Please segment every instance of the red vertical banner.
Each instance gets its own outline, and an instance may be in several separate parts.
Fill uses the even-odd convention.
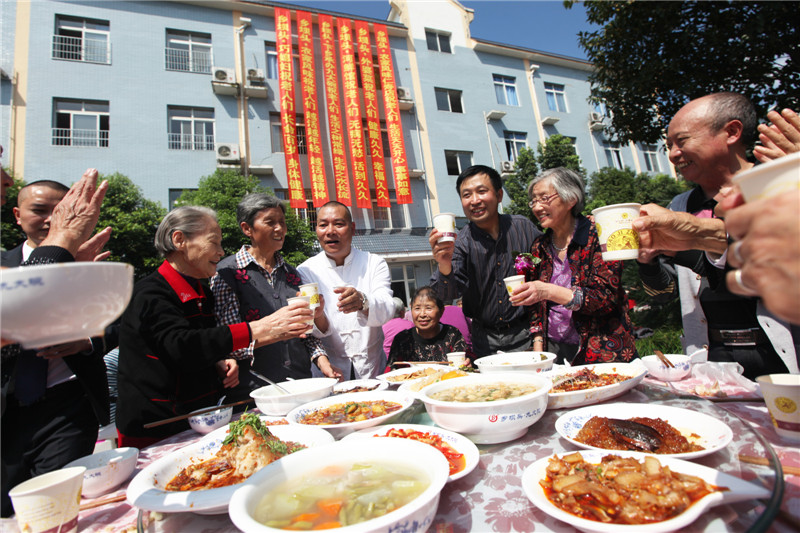
[[[352,205],[344,132],[341,117],[340,97],[335,49],[335,33],[332,16],[319,14],[318,17],[327,107],[331,149],[336,196],[338,201],[348,206]]]
[[[380,119],[372,55],[369,25],[366,21],[356,21],[355,26],[361,77],[367,121],[368,139],[370,150],[377,201],[377,205],[383,207],[390,207],[390,201],[386,178],[386,172],[381,134]]]
[[[290,208],[303,208],[307,207],[305,198],[299,159],[296,130],[296,120],[292,41],[291,15],[289,10],[282,8],[275,8],[275,16],[280,96],[282,134],[289,189]]]
[[[356,207],[371,209],[371,199],[367,172],[359,97],[359,91],[353,44],[352,29],[353,20],[338,18],[337,21],[344,96],[345,115],[347,120],[347,127],[354,178],[355,187]]]
[[[374,24],[374,30],[377,49],[382,89],[384,100],[385,117],[395,182],[397,204],[405,204],[412,203],[409,174],[404,143],[402,124],[399,107],[388,33],[386,26],[382,24]]]
[[[297,24],[299,59],[301,75],[301,83],[308,155],[308,160],[313,203],[314,207],[320,207],[329,201],[322,149],[322,143],[320,131],[320,117],[317,102],[317,90],[315,74],[313,39],[313,27],[311,14],[303,11],[297,11]]]

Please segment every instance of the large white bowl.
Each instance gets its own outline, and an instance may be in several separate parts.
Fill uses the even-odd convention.
[[[227,425],[230,421],[232,417],[232,407],[228,407],[190,416],[188,420],[190,427],[197,432],[203,434],[209,433],[219,428]],[[200,409],[191,413],[206,410]]]
[[[518,352],[500,353],[479,358],[474,361],[481,373],[498,372],[519,371],[540,373],[552,369],[557,354],[546,352],[526,351],[528,352]]]
[[[282,393],[273,385],[265,386],[254,390],[249,394],[255,401],[256,405],[261,412],[268,415],[283,416],[293,409],[306,403],[332,395],[333,388],[338,382],[336,378],[319,377],[280,382],[281,387],[289,392],[289,394]]]
[[[0,270],[0,309],[2,338],[15,341],[27,348],[38,348],[103,335],[106,327],[123,313],[132,295],[134,268],[129,264],[109,262],[79,262],[21,267]]]
[[[555,383],[563,376],[579,371],[584,368],[589,368],[598,374],[609,373],[616,373],[622,375],[629,376],[630,379],[615,384],[583,390],[569,392],[549,393],[548,409],[556,409],[576,407],[594,404],[617,397],[629,391],[641,382],[647,374],[647,370],[640,361],[635,360],[631,363],[602,363],[576,367],[564,367],[552,371],[546,375]]]
[[[663,354],[674,366],[673,368],[667,367],[657,356],[653,355],[642,357],[641,360],[651,376],[656,379],[664,381],[678,381],[688,376],[691,372],[691,357],[683,354]]]
[[[335,405],[383,400],[400,404],[400,410],[381,416],[361,421],[343,423],[332,425],[321,425],[315,426],[329,431],[334,438],[338,439],[355,431],[385,423],[405,421],[405,415],[413,405],[415,399],[411,396],[397,391],[385,390],[336,395],[305,404],[289,412],[286,417],[290,424],[303,424],[299,421],[305,416],[320,409],[331,407]]]
[[[540,375],[522,372],[511,372],[469,376],[435,383],[423,388],[417,396],[424,404],[430,418],[439,426],[460,433],[474,442],[482,444],[507,442],[523,436],[531,426],[542,417],[547,407],[547,398],[552,382],[546,377]],[[533,385],[537,388],[535,392],[515,398],[488,402],[453,402],[436,400],[429,397],[433,393],[452,388],[501,382]]]
[[[229,514],[235,526],[246,533],[263,533],[285,531],[262,525],[252,517],[264,495],[287,481],[310,475],[327,467],[360,463],[397,464],[429,480],[429,487],[411,502],[381,517],[337,529],[344,533],[426,531],[431,525],[437,510],[440,493],[448,479],[449,469],[447,461],[439,451],[428,445],[406,439],[386,438],[377,443],[371,439],[358,439],[338,442],[322,447],[300,451],[266,467],[253,475],[236,491],[230,501]]]
[[[138,448],[126,447],[104,451],[80,458],[67,464],[64,468],[79,466],[85,467],[82,495],[87,498],[95,498],[111,491],[127,480],[133,472],[137,463],[139,452]]]

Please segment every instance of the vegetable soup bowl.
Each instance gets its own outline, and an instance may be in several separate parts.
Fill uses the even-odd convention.
[[[299,451],[255,473],[237,489],[230,501],[229,514],[235,526],[246,533],[262,533],[283,531],[276,522],[290,523],[302,516],[312,514],[307,509],[328,509],[325,502],[335,501],[348,517],[354,506],[364,508],[375,496],[367,494],[349,496],[334,495],[332,484],[319,483],[319,478],[323,478],[336,470],[343,471],[354,465],[384,468],[412,476],[422,492],[407,503],[388,513],[359,523],[343,524],[336,509],[332,511],[328,524],[335,522],[342,527],[336,530],[345,533],[424,531],[431,526],[438,507],[440,492],[448,480],[449,472],[448,462],[440,452],[432,446],[411,440],[386,437],[377,445],[373,439],[359,439],[337,442],[321,447]],[[310,478],[317,478],[312,488],[295,490],[286,485]],[[379,483],[379,491],[400,490],[408,481]],[[265,506],[273,495],[277,502],[269,512]],[[372,468],[364,468],[365,474],[356,477],[370,478]],[[348,480],[360,472],[352,471]]]
[[[509,372],[476,375],[435,383],[424,388],[418,393],[418,397],[424,404],[430,418],[440,427],[460,433],[474,442],[481,444],[508,442],[523,436],[531,426],[542,417],[547,407],[549,391],[552,385],[550,379],[541,375],[524,372]],[[438,393],[446,390],[500,384],[515,386],[533,386],[535,390],[516,397],[486,401],[465,402],[440,400],[432,397]]]
[[[334,378],[321,377],[319,378],[309,378],[280,382],[280,387],[286,390],[289,394],[282,392],[274,385],[265,386],[252,391],[250,395],[255,401],[256,405],[261,412],[268,415],[284,416],[293,409],[306,403],[321,399],[331,395],[334,387],[339,381]]]

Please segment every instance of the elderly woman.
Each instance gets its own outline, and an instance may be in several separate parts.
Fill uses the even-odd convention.
[[[546,171],[533,179],[528,188],[531,209],[545,232],[533,242],[531,254],[541,260],[527,275],[525,284],[513,292],[511,299],[512,304],[531,306],[531,331],[534,337],[533,349],[550,351],[558,355],[557,362],[566,361],[574,365],[593,363],[630,361],[636,354],[632,325],[627,313],[627,298],[621,285],[622,263],[618,261],[604,262],[595,225],[581,214],[585,201],[583,179],[576,172],[563,168],[555,168]]]
[[[206,280],[212,276],[224,254],[221,244],[222,235],[214,211],[203,207],[185,206],[174,209],[163,219],[156,232],[155,247],[165,260],[157,270],[136,284],[131,301],[121,320],[116,422],[121,446],[146,446],[187,428],[187,422],[181,421],[146,429],[143,425],[216,404],[224,387],[234,387],[238,382],[238,364],[229,354],[254,342],[269,342],[288,335],[299,335],[309,330],[306,322],[313,315],[309,309],[294,305],[269,317],[222,326],[216,326],[213,299]]]
[[[389,365],[399,361],[447,361],[446,355],[451,352],[462,351],[467,351],[467,346],[460,331],[456,327],[440,323],[445,308],[443,302],[431,287],[426,286],[418,289],[412,298],[410,307],[414,327],[398,333],[395,337],[390,350]]]
[[[237,221],[242,231],[250,240],[250,245],[244,245],[236,254],[221,261],[211,282],[216,303],[215,311],[218,325],[226,325],[269,316],[287,305],[287,298],[297,296],[301,279],[295,268],[285,262],[280,253],[285,241],[287,229],[284,204],[277,198],[261,193],[253,193],[244,197],[237,206]],[[311,336],[302,340],[292,335],[286,335],[270,344],[260,343],[237,350],[232,355],[239,363],[239,386],[228,393],[232,400],[247,399],[251,390],[269,384],[257,376],[261,374],[278,383],[290,378],[296,379],[312,377],[311,364],[315,364],[328,377],[341,377],[341,372],[332,366],[319,340]],[[323,312],[324,304],[315,310],[318,315]],[[250,373],[251,367],[257,374]]]

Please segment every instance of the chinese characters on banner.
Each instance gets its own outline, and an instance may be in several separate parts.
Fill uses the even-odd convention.
[[[296,130],[296,117],[294,95],[293,59],[292,48],[291,14],[288,9],[275,8],[276,39],[279,79],[281,111],[281,124],[290,198],[290,207],[295,208],[306,208],[306,203],[299,160]]]
[[[359,60],[367,121],[368,138],[377,200],[377,205],[381,207],[390,207],[390,203],[387,183],[380,123],[380,115],[377,97],[369,25],[366,21],[356,21],[355,26]]]
[[[353,45],[352,30],[352,20],[339,18],[337,22],[344,94],[344,103],[355,188],[356,206],[360,208],[371,208],[371,199],[366,164],[359,98],[359,91]]]
[[[348,206],[352,205],[345,141],[341,115],[340,98],[335,50],[335,34],[332,16],[319,14],[318,19],[321,47],[330,136],[331,154],[336,195],[338,201]]]
[[[412,203],[408,168],[404,144],[403,133],[393,69],[388,31],[384,24],[374,24],[375,39],[377,47],[379,68],[384,99],[385,118],[386,122],[395,181],[396,199],[398,204]]]
[[[317,105],[317,92],[315,76],[313,40],[313,28],[311,14],[303,11],[297,11],[297,25],[299,58],[307,147],[309,171],[311,178],[311,187],[314,207],[320,207],[329,201],[328,195],[320,132],[320,117]]]

